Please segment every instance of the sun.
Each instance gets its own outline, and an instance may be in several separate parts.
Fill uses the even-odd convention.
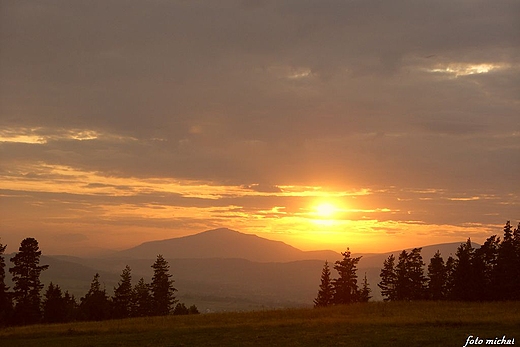
[[[316,213],[319,217],[325,218],[329,218],[331,217],[338,211],[337,207],[330,203],[321,203],[315,207]]]

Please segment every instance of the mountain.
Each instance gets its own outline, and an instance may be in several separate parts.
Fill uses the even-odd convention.
[[[255,235],[247,234],[225,228],[220,228],[203,232],[193,235],[163,240],[146,242],[132,248],[117,253],[114,257],[145,259],[154,259],[161,253],[165,259],[181,259],[190,258],[197,259],[220,258],[238,258],[258,262],[286,262],[300,260],[328,260],[332,262],[341,258],[341,254],[331,251],[303,251],[280,241],[269,240]]]

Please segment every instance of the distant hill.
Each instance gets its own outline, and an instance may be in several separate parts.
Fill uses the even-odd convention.
[[[220,228],[203,232],[193,235],[163,240],[146,242],[130,249],[118,252],[114,257],[142,259],[155,259],[158,254],[162,254],[164,258],[177,259],[239,258],[257,262],[285,262],[301,260],[328,260],[332,262],[342,257],[339,253],[332,251],[303,251],[280,241],[275,241],[263,238],[256,235],[247,234],[225,228]]]

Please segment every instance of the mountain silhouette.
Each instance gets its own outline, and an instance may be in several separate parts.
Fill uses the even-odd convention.
[[[159,253],[166,259],[175,259],[238,258],[257,262],[285,262],[301,260],[328,260],[332,262],[342,257],[339,253],[332,251],[303,251],[280,241],[271,240],[254,235],[243,233],[226,228],[220,228],[202,232],[197,234],[182,237],[146,242],[134,247],[117,253],[116,257],[140,259],[155,259]]]

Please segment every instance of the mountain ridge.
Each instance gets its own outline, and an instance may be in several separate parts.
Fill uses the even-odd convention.
[[[159,253],[165,258],[173,259],[178,258],[184,259],[189,258],[197,259],[218,258],[238,258],[258,262],[284,262],[313,259],[318,260],[329,257],[333,260],[341,258],[340,254],[330,250],[304,251],[283,242],[267,239],[254,234],[248,234],[227,228],[219,228],[205,231],[192,235],[153,241],[148,241],[126,250],[120,251],[112,256],[118,258],[123,257],[149,259],[154,259]]]
[[[249,234],[227,228],[217,228],[186,236],[144,242],[134,247],[111,254],[112,258],[153,259],[159,254],[168,259],[193,259],[228,258],[244,259],[256,262],[285,262],[305,260],[320,260],[332,263],[343,258],[341,253],[330,250],[320,250],[304,251],[283,242],[267,239],[254,234]],[[445,259],[450,255],[454,256],[456,249],[462,242],[455,242],[421,246],[423,259],[426,264],[438,249]],[[392,253],[397,257],[402,250],[395,250],[390,252],[376,253],[352,253],[353,256],[362,256],[360,265],[368,267],[381,266],[384,260]],[[471,243],[477,248],[481,245]],[[404,249],[408,251],[414,247]]]

